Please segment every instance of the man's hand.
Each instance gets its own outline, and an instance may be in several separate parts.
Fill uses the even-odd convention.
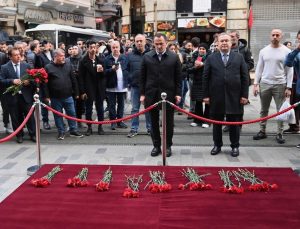
[[[200,68],[204,65],[203,62],[196,60],[194,65],[196,69],[197,68]]]
[[[288,89],[288,87],[285,91],[285,97],[288,98],[291,96],[291,89]]]
[[[86,100],[88,98],[86,93],[85,93],[80,96],[82,100]]]
[[[203,98],[203,102],[206,104],[210,104],[210,98],[206,97],[208,98]]]
[[[145,97],[146,96],[142,95],[140,97],[140,101],[144,106]]]
[[[28,86],[30,83],[30,81],[28,80],[24,80],[23,82],[24,86]]]
[[[176,105],[177,104],[179,104],[181,100],[181,96],[175,96]]]
[[[243,97],[240,98],[240,103],[244,105],[246,105],[248,103],[248,99]]]
[[[23,82],[19,79],[14,79],[13,82],[14,85],[21,85],[22,83]]]
[[[256,97],[259,93],[259,85],[258,84],[254,84],[253,89],[253,95]]]

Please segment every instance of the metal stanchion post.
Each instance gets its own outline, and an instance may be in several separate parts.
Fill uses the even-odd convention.
[[[27,175],[31,176],[33,174],[38,170],[40,169],[41,165],[41,155],[40,138],[40,104],[39,95],[37,94],[34,95],[35,107],[35,115],[36,133],[36,145],[37,161],[37,165],[32,166],[27,169]]]
[[[163,166],[167,165],[166,164],[166,152],[167,148],[166,141],[166,101],[167,95],[164,91],[162,94],[161,92],[162,104],[162,150],[163,162]]]

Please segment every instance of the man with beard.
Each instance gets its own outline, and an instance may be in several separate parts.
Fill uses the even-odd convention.
[[[97,47],[96,45],[96,41],[87,41],[87,53],[80,62],[79,67],[79,87],[81,99],[86,101],[86,120],[92,120],[92,115],[93,105],[95,101],[95,104],[97,113],[98,121],[103,121],[104,119],[103,101],[105,97],[106,82],[104,72],[104,60],[101,55],[96,56],[96,51]],[[91,124],[88,124],[88,128],[86,133],[87,137],[93,133]],[[101,124],[98,127],[98,134],[103,136],[104,132]]]
[[[273,29],[270,36],[271,44],[260,50],[259,57],[255,73],[255,77],[254,86],[253,90],[254,96],[260,95],[261,107],[260,116],[264,117],[268,115],[270,104],[273,97],[275,102],[277,111],[279,110],[283,103],[286,97],[290,97],[291,93],[292,84],[293,76],[293,68],[284,65],[286,57],[290,52],[291,50],[287,48],[287,47],[280,43],[282,39],[283,34],[280,29]],[[260,131],[252,138],[255,140],[259,140],[267,138],[266,131],[266,125],[267,121],[260,121]],[[277,121],[277,132],[276,139],[277,143],[281,144],[285,143],[285,139],[283,137],[283,121]]]

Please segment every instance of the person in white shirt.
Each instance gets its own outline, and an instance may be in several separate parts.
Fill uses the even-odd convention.
[[[273,97],[275,102],[277,111],[278,112],[285,99],[291,95],[291,91],[293,75],[293,68],[284,65],[286,56],[288,55],[291,50],[287,48],[287,47],[280,43],[283,35],[282,31],[279,29],[273,29],[270,34],[271,44],[262,49],[259,54],[259,57],[255,73],[255,78],[253,90],[254,96],[260,95],[261,107],[260,116],[264,117],[268,115],[270,104]],[[259,140],[267,138],[266,131],[266,127],[267,121],[261,121],[260,124],[260,131],[252,138],[255,140]],[[283,137],[283,121],[277,121],[277,130],[276,141],[280,144],[286,143]]]

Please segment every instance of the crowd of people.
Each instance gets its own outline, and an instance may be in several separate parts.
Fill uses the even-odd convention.
[[[78,40],[76,44],[59,43],[58,48],[54,49],[53,44],[46,40],[18,41],[12,46],[0,41],[0,96],[3,113],[3,121],[7,134],[11,133],[10,122],[13,130],[18,128],[31,107],[36,87],[34,83],[21,81],[22,76],[26,73],[26,69],[37,68],[45,68],[49,78],[48,83],[42,84],[39,91],[41,101],[52,106],[55,110],[80,119],[92,120],[94,107],[98,121],[103,121],[105,112],[108,111],[110,120],[123,118],[126,97],[130,91],[131,114],[137,114],[142,105],[146,108],[160,100],[162,91],[167,93],[167,100],[177,104],[181,108],[185,108],[186,96],[190,96],[189,111],[201,117],[222,121],[243,121],[244,105],[248,104],[249,86],[251,82],[249,71],[254,68],[254,61],[246,40],[241,39],[238,31],[230,31],[227,33],[215,34],[213,43],[202,42],[197,36],[186,40],[180,45],[176,42],[168,42],[164,34],[157,33],[152,40],[141,34],[129,38],[112,36],[108,41]],[[261,103],[260,117],[267,116],[271,101],[273,97],[278,111],[287,97],[291,103],[299,102],[300,84],[298,79],[300,72],[300,32],[298,32],[296,48],[292,51],[287,47],[289,43],[281,44],[283,33],[280,29],[273,29],[270,34],[270,44],[261,50],[256,68],[253,92],[255,96],[259,94]],[[219,154],[223,145],[222,132],[228,131],[232,149],[231,155],[236,158],[239,154],[239,141],[242,125],[223,126],[213,124],[213,148],[210,155]],[[85,131],[82,123],[68,120],[68,128],[62,117],[54,114],[54,119],[58,134],[56,139],[63,140],[68,130],[71,137],[83,137],[82,129],[87,137],[94,134],[92,125],[88,124]],[[160,122],[159,118],[160,106],[146,113],[146,132],[151,136],[153,144],[151,155],[156,156],[161,153]],[[288,129],[283,131],[283,121],[278,121],[276,140],[279,144],[285,143],[284,133],[299,132],[299,112],[297,107],[296,112],[296,123],[291,123]],[[174,124],[174,108],[167,106],[167,157],[172,155],[172,143]],[[140,128],[138,116],[132,119],[127,137],[131,138],[137,136]],[[35,142],[35,123],[33,115],[27,124],[30,140]],[[252,139],[259,140],[266,138],[266,120],[260,123],[260,130]],[[22,84],[23,88],[15,96],[10,93],[2,94],[8,86]],[[41,114],[44,129],[50,130],[48,110],[42,107]],[[209,128],[211,124],[194,118],[190,124],[191,127]],[[111,130],[129,127],[123,122],[111,123]],[[24,134],[22,130],[17,136],[17,142],[22,144]],[[97,134],[101,135],[105,134],[102,125],[98,125]]]

